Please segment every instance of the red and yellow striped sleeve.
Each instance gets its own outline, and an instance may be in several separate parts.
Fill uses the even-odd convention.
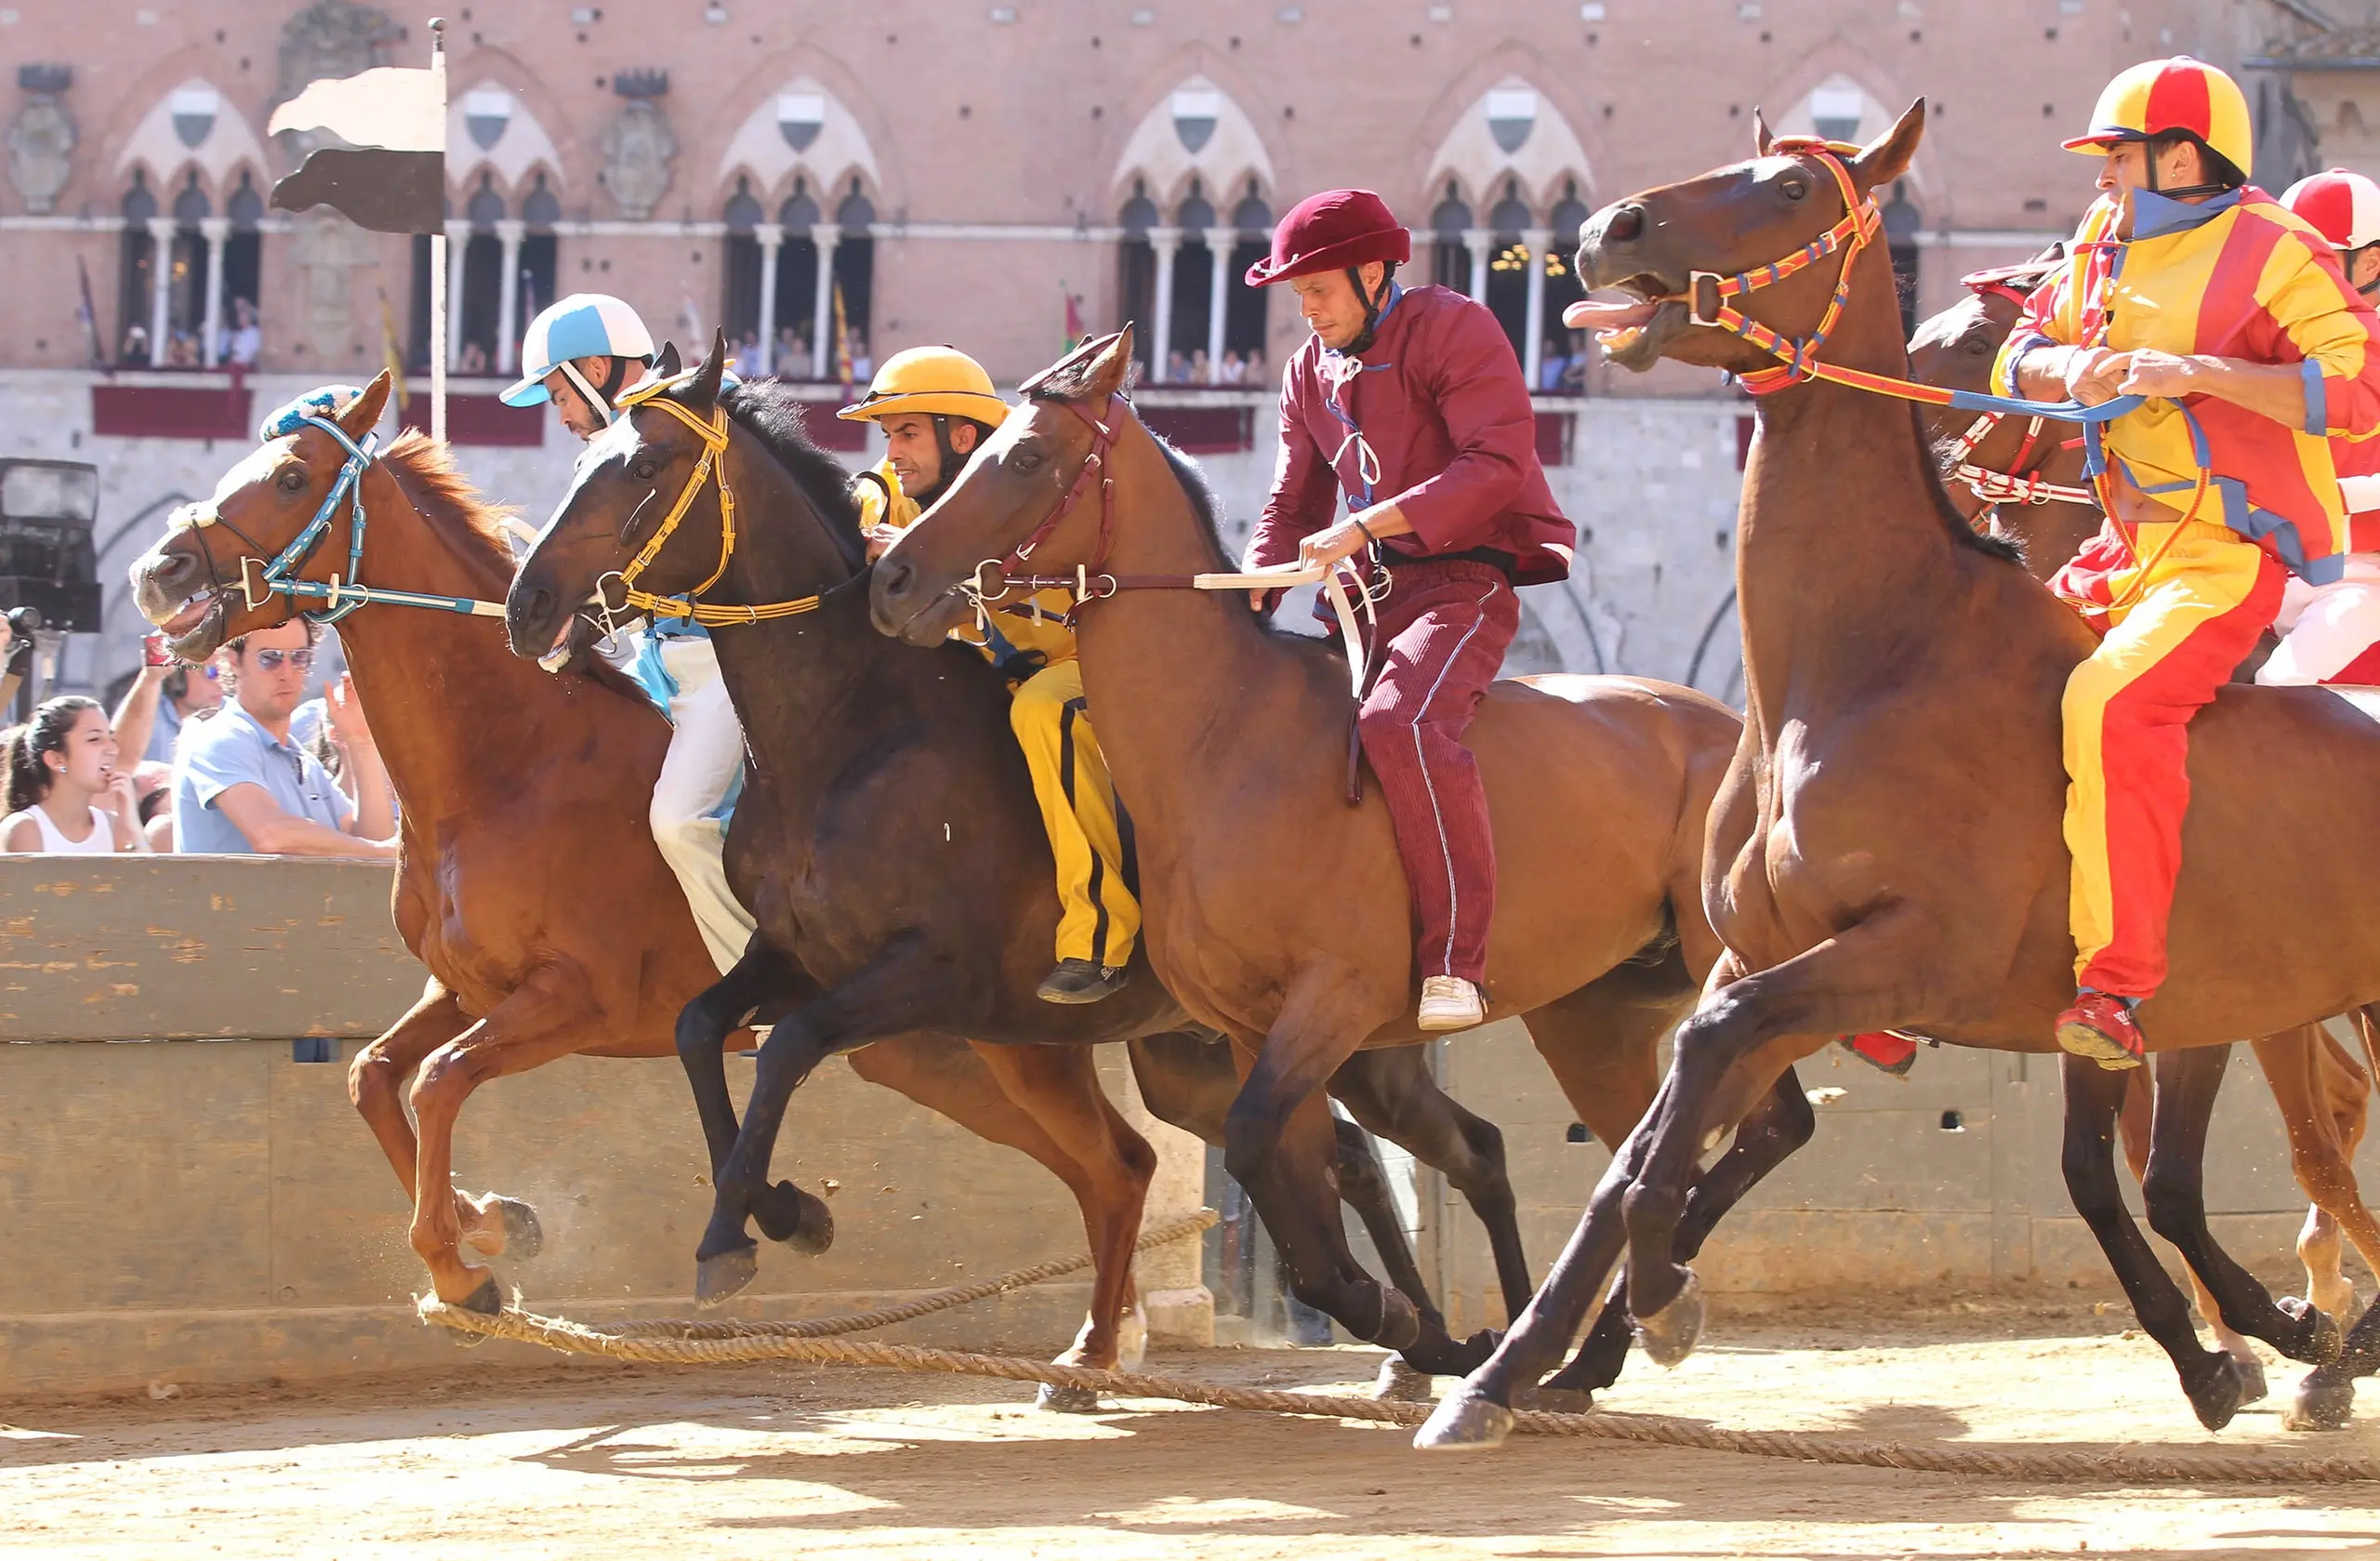
[[[2380,433],[2380,318],[2348,287],[2336,267],[2302,234],[2293,231],[2283,233],[2268,255],[2256,285],[2256,301],[2269,320],[2303,357],[2307,415],[2303,433],[2360,443]]]

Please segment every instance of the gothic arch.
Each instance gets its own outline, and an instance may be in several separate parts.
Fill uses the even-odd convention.
[[[496,183],[522,196],[532,186],[534,173],[543,171],[551,189],[566,187],[569,172],[554,127],[566,128],[551,98],[536,77],[501,50],[485,49],[475,52],[460,70],[451,70],[448,123],[448,176],[450,190],[475,187],[480,170],[492,170]],[[502,122],[486,146],[480,143],[493,115],[484,111],[501,107]]]
[[[192,75],[160,93],[124,140],[113,166],[120,180],[136,165],[145,170],[152,186],[160,190],[184,186],[190,170],[196,169],[204,185],[225,197],[236,185],[238,172],[245,166],[260,186],[271,165],[256,131],[232,99],[202,76]]]
[[[1422,188],[1431,193],[1430,207],[1442,204],[1450,183],[1482,217],[1499,204],[1515,185],[1535,223],[1541,222],[1572,183],[1582,195],[1593,189],[1593,168],[1584,146],[1561,106],[1522,74],[1505,75],[1476,95],[1454,118],[1432,152]]]
[[[747,179],[755,193],[769,197],[788,194],[798,175],[813,192],[832,190],[840,200],[851,188],[853,176],[880,205],[885,186],[874,144],[863,126],[842,99],[813,75],[799,73],[763,94],[723,147],[717,169],[718,200],[734,192],[738,175]]]
[[[1194,179],[1206,200],[1224,211],[1245,198],[1251,179],[1260,193],[1278,189],[1272,155],[1249,114],[1230,93],[1207,76],[1195,71],[1157,96],[1126,139],[1111,174],[1111,207],[1130,199],[1137,180],[1168,218],[1187,196]]]
[[[1900,89],[1870,58],[1836,37],[1820,46],[1784,73],[1759,99],[1770,129],[1779,135],[1817,134],[1820,117],[1842,121],[1858,112],[1849,139],[1864,142],[1874,139],[1897,121],[1916,94]],[[1931,135],[1922,142],[1904,179],[1912,198],[1931,214],[1942,208],[1949,199],[1948,183]],[[1744,133],[1748,154],[1751,137],[1748,126]]]

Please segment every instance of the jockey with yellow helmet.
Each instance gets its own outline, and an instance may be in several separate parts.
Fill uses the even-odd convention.
[[[2115,1069],[2138,1065],[2146,1050],[2135,1011],[2166,975],[2165,939],[2188,800],[2186,726],[2274,623],[2291,573],[2317,585],[2339,578],[2348,541],[2332,441],[2368,438],[2380,427],[2380,323],[2342,275],[2325,239],[2246,179],[2254,141],[2245,98],[2223,72],[2182,56],[2137,65],[2119,74],[2101,96],[2088,128],[2065,146],[2101,158],[2096,203],[2069,258],[2034,295],[1995,364],[1995,389],[2034,400],[2099,404],[2127,394],[2149,399],[2103,425],[2105,525],[2051,583],[2105,638],[2069,677],[2063,702],[2068,793],[2064,831],[2073,860],[2069,915],[2078,949],[2078,998],[2056,1023],[2060,1047]]]
[[[1055,945],[1056,965],[1038,990],[1044,999],[1064,1004],[1097,1001],[1122,986],[1140,926],[1140,909],[1126,883],[1117,809],[1106,765],[1088,720],[1074,633],[1063,620],[1073,603],[1065,591],[1054,590],[992,609],[988,628],[958,633],[1002,670],[1013,690],[1012,726],[1025,753],[1055,859],[1062,910]],[[901,351],[882,364],[864,399],[840,410],[843,419],[876,422],[886,435],[887,457],[853,482],[872,557],[881,553],[951,484],[1008,411],[987,374],[972,358],[948,346],[925,346]]]
[[[742,780],[744,739],[707,630],[689,620],[650,619],[640,635],[633,674],[672,721],[672,734],[653,798],[648,818],[656,842],[681,884],[707,946],[721,972],[730,970],[745,951],[757,923],[730,889],[722,862],[726,825]],[[656,351],[649,331],[630,305],[609,295],[577,294],[561,298],[530,322],[522,348],[522,377],[499,397],[509,405],[528,406],[550,401],[563,428],[584,441],[595,438],[617,417],[616,399],[651,364]]]

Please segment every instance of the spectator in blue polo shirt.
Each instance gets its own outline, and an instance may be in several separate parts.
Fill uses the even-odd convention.
[[[393,857],[396,852],[392,800],[388,779],[350,684],[337,684],[328,702],[328,720],[343,741],[352,771],[353,797],[343,791],[318,760],[292,742],[289,718],[303,696],[318,628],[299,618],[231,641],[218,655],[228,695],[218,713],[186,729],[178,746],[173,784],[176,850],[184,853]]]

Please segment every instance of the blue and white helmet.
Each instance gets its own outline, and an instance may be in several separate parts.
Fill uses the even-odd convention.
[[[650,363],[657,351],[651,334],[632,307],[610,295],[581,293],[562,298],[537,314],[525,331],[521,352],[522,378],[500,394],[501,402],[512,406],[531,406],[550,401],[544,378],[558,369],[564,373],[592,407],[608,422],[614,413],[610,402],[572,367],[572,360],[599,355]]]

